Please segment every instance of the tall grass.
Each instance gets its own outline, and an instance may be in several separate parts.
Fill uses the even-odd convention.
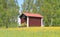
[[[31,27],[27,28],[25,27],[23,28],[12,28],[4,29],[0,29],[0,37],[60,37],[60,27]]]

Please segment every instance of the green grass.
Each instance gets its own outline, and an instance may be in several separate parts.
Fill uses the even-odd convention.
[[[53,31],[55,30],[44,30],[46,31],[39,29],[41,30],[34,31],[34,29],[33,27],[33,31],[28,31],[31,29],[27,30],[24,30],[22,27],[22,30],[16,30],[12,29],[14,30],[4,29],[0,29],[0,37],[60,37],[60,31],[59,30]],[[16,29],[17,29],[17,28],[16,27]],[[47,27],[47,29],[48,29],[48,28]]]

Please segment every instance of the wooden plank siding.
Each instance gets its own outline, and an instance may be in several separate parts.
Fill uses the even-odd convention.
[[[41,26],[41,18],[37,17],[39,18],[33,17],[29,17],[29,26]]]

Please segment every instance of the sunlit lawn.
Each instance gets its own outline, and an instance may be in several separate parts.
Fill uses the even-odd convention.
[[[0,28],[0,37],[60,37],[60,27],[31,27],[27,28],[25,27],[23,28],[12,28],[4,29]]]

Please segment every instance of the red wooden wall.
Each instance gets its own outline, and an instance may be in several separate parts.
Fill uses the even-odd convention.
[[[23,18],[21,18],[21,23],[23,23],[27,21],[28,20],[26,20]]]
[[[41,18],[39,17],[29,17],[29,26],[41,26]],[[21,18],[21,23],[27,22],[28,21],[23,18]],[[26,19],[27,19],[27,18],[26,17]]]
[[[35,17],[29,17],[29,26],[41,26],[41,18]]]

